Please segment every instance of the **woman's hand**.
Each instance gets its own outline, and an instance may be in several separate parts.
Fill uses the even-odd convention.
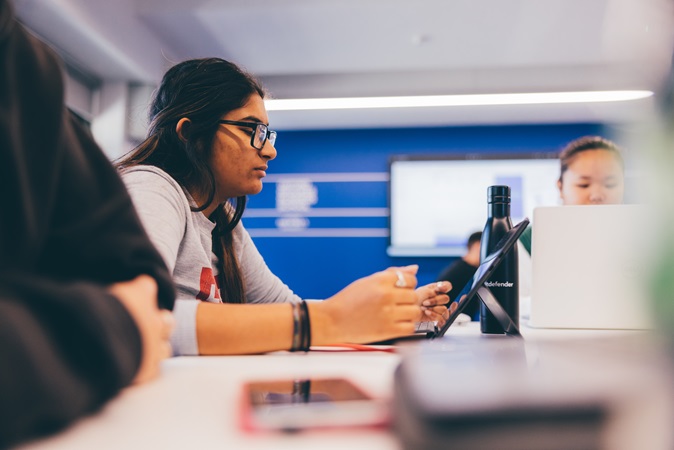
[[[142,275],[130,281],[115,283],[109,287],[109,292],[117,297],[133,318],[140,332],[142,343],[142,356],[140,366],[133,383],[142,383],[154,378],[159,374],[159,365],[162,360],[171,356],[171,349],[169,338],[174,326],[174,320],[170,311],[159,309],[157,305],[157,286],[155,280],[147,275]]]
[[[318,304],[312,305],[312,324],[315,311],[327,318],[327,326],[320,326],[320,341],[327,343],[345,342],[358,343],[374,342],[414,333],[414,323],[418,320],[420,313],[419,298],[414,289],[417,283],[416,277],[417,265],[400,268],[390,268],[353,282],[334,296]]]
[[[452,289],[452,285],[447,281],[440,281],[417,288],[416,291],[418,301],[421,306],[421,311],[417,321],[437,321],[440,328],[445,323],[449,316],[450,312],[447,307],[449,300],[448,292]]]

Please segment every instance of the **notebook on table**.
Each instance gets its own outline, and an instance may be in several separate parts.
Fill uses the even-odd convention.
[[[647,262],[642,252],[646,245],[645,232],[640,225],[645,217],[645,207],[637,205],[593,205],[578,206],[539,207],[534,210],[532,230],[532,278],[530,326],[536,328],[601,329],[651,329],[652,321],[649,311],[649,298],[647,290],[642,287],[642,269]]]
[[[519,329],[512,319],[484,284],[490,277],[511,249],[516,245],[519,238],[529,224],[529,220],[525,218],[508,232],[499,242],[492,252],[480,263],[472,282],[471,288],[464,298],[460,300],[456,309],[442,327],[423,333],[419,333],[390,340],[378,342],[378,344],[420,339],[436,339],[445,335],[451,325],[456,322],[468,305],[474,301],[482,301],[497,319],[507,335],[520,336]]]

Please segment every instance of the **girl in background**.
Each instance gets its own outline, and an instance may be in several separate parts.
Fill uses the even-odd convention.
[[[566,146],[560,153],[560,177],[557,184],[563,204],[568,205],[619,204],[623,202],[624,188],[624,164],[621,152],[617,145],[607,139],[596,136],[586,136],[573,141]]]
[[[624,164],[620,149],[616,144],[605,138],[598,136],[585,136],[569,142],[559,154],[560,168],[560,176],[557,182],[562,204],[566,206],[585,205],[620,204],[623,200],[624,188]],[[520,309],[522,317],[528,317],[530,308],[531,272],[531,254],[532,226],[531,224],[519,239],[526,252],[520,250],[519,255],[520,291]]]
[[[560,167],[560,176],[557,182],[561,200],[563,205],[587,205],[618,204],[622,203],[624,194],[624,164],[621,151],[617,145],[608,139],[597,136],[585,136],[572,141],[563,148],[559,155]],[[530,255],[532,230],[531,224],[519,240]]]

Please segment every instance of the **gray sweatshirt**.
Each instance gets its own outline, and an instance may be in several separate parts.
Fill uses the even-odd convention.
[[[173,179],[165,172],[153,166],[138,166],[124,171],[122,176],[143,224],[151,240],[167,264],[177,288],[177,296],[174,311],[176,326],[171,341],[175,355],[198,355],[198,346],[196,332],[196,312],[199,301],[221,303],[220,291],[216,284],[217,268],[217,259],[212,250],[212,231],[215,225],[201,212],[192,212],[189,206],[196,206],[190,195]],[[246,293],[246,303],[264,303],[295,302],[301,300],[281,280],[270,271],[245,228],[240,222],[233,231],[234,248],[241,270]]]

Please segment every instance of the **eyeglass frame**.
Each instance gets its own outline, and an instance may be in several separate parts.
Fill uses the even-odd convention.
[[[254,132],[251,136],[251,140],[250,145],[257,150],[262,150],[268,139],[274,147],[277,135],[277,132],[269,129],[269,128],[266,124],[259,122],[232,121],[230,120],[218,120],[220,124],[241,126],[242,127],[246,127],[254,130]],[[267,131],[266,136],[260,147],[255,146],[255,139],[258,132],[257,129],[260,127],[265,127]]]

